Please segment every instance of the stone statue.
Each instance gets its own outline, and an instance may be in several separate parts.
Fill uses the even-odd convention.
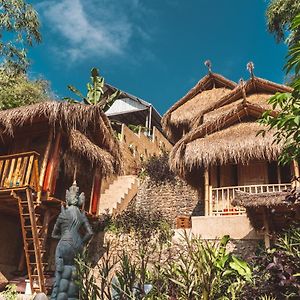
[[[66,192],[66,200],[67,206],[66,208],[62,207],[54,227],[52,234],[52,238],[59,239],[55,255],[55,266],[56,264],[55,281],[51,297],[51,300],[79,300],[79,291],[77,286],[74,282],[76,278],[76,270],[74,261],[77,254],[78,254],[82,251],[85,244],[89,241],[93,234],[92,230],[85,213],[80,211],[79,207],[83,206],[85,199],[84,193],[79,194],[79,189],[75,181],[72,186]],[[81,234],[83,230],[85,233]]]

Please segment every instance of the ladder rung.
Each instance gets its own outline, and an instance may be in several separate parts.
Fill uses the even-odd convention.
[[[37,264],[36,262],[34,263],[29,263],[29,265],[34,266],[38,265]],[[47,263],[41,263],[42,266],[46,266],[49,264]]]
[[[24,228],[26,229],[30,229],[33,227],[30,225],[25,225]],[[37,227],[36,225],[37,229],[42,229],[43,227],[44,226],[37,225]]]
[[[26,239],[25,237],[26,241],[33,241],[36,239],[29,237],[31,238],[26,237]],[[42,242],[43,240],[43,238],[38,238],[38,240]]]
[[[31,253],[35,253],[35,250],[28,250],[27,252]],[[47,250],[40,250],[40,251],[42,254],[47,252],[45,251]]]

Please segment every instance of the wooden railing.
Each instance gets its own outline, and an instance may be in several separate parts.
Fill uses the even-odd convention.
[[[210,188],[209,211],[210,215],[238,215],[245,214],[245,209],[240,207],[234,207],[231,202],[235,196],[235,191],[240,191],[257,194],[258,193],[264,193],[282,191],[286,190],[291,187],[291,184],[285,183],[287,184],[271,184],[253,185],[239,186],[235,186],[216,188]]]
[[[28,186],[32,187],[35,191],[39,191],[38,178],[39,178],[38,171],[38,159],[39,153],[31,151],[31,152],[21,153],[3,156],[0,156],[0,190],[19,188]]]

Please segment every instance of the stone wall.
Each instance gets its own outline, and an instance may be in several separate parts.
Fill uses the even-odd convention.
[[[199,193],[177,177],[173,182],[166,182],[157,184],[148,178],[146,178],[139,188],[137,195],[130,205],[129,209],[131,208],[142,209],[146,209],[149,211],[159,211],[168,220],[174,224],[177,216],[184,215],[203,215],[203,205],[199,201]]]

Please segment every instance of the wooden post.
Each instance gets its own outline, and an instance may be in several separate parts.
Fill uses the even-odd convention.
[[[59,154],[61,139],[61,132],[58,132],[55,138],[54,148],[53,149],[52,154],[47,166],[44,183],[43,186],[43,190],[53,192],[54,175],[56,168],[57,170],[57,166],[59,159]]]
[[[94,214],[95,215],[97,214],[98,206],[100,198],[101,184],[101,178],[97,170],[95,170],[93,180],[93,185],[91,194],[90,207],[89,209],[90,213]]]
[[[209,185],[209,216],[212,216],[213,207],[212,196],[212,187],[213,186]]]
[[[278,184],[281,184],[282,183],[281,178],[280,166],[279,166],[277,162],[277,174]]]
[[[48,228],[49,226],[51,213],[49,209],[47,209],[44,216],[42,231],[43,242],[42,243],[42,249],[45,249],[47,241],[48,232]]]
[[[270,248],[270,231],[269,226],[268,213],[267,208],[262,208],[264,209],[263,214],[264,231],[264,238],[265,248],[268,249]]]
[[[208,168],[205,168],[204,173],[204,206],[205,216],[208,216],[209,214],[209,172]]]
[[[299,169],[299,165],[297,161],[295,160],[294,159],[292,163],[293,167],[293,174],[295,178],[299,178],[300,174]],[[297,180],[296,179],[293,185],[297,187],[299,187],[300,186],[300,182]]]
[[[53,131],[52,127],[49,132],[49,134],[46,148],[45,152],[41,166],[40,176],[39,180],[39,184],[42,189],[43,185],[45,177],[46,170],[49,157],[50,150],[51,148],[53,132]]]

